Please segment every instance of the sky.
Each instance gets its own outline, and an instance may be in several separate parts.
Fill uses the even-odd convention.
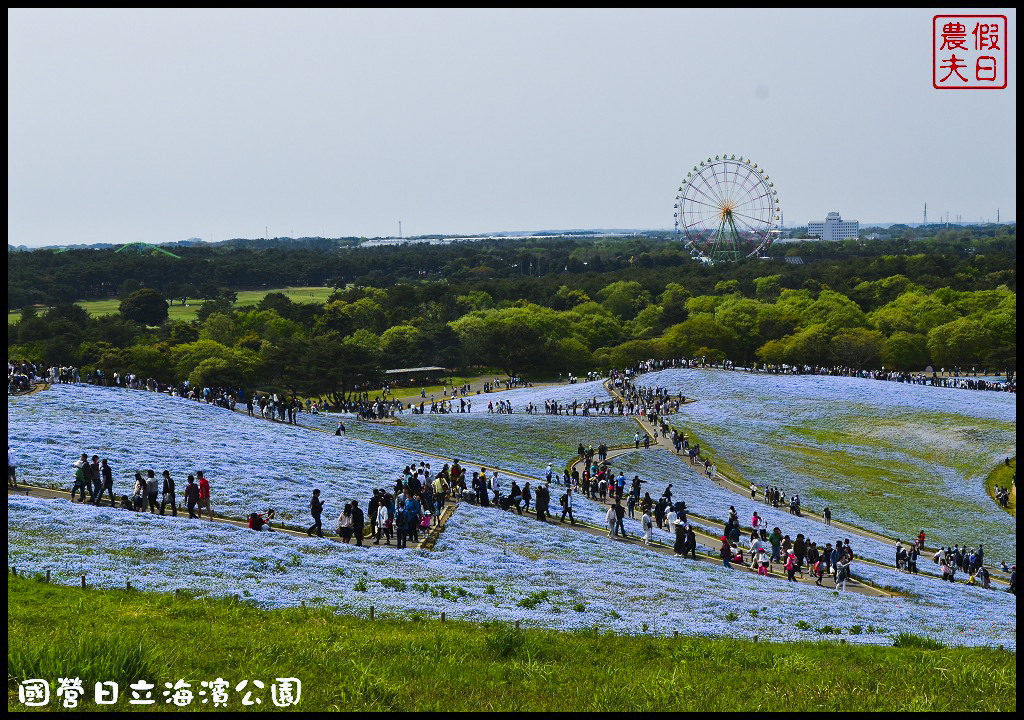
[[[588,228],[671,228],[678,183],[698,161],[723,153],[752,158],[772,176],[788,228],[821,219],[830,211],[864,222],[920,222],[925,201],[930,222],[947,212],[966,221],[1015,219],[1016,11],[989,11],[1008,16],[1008,88],[1001,90],[937,90],[932,85],[932,10],[8,10],[8,243],[16,246],[276,236],[391,236],[404,235]]]

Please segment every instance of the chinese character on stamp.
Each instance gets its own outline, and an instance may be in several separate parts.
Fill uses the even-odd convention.
[[[933,19],[933,87],[937,89],[1001,89],[1007,87],[1007,18],[1003,15],[936,15]]]

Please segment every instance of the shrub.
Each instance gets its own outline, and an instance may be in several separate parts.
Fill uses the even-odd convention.
[[[390,588],[399,592],[405,592],[407,589],[407,585],[405,581],[394,578],[386,578],[380,581],[382,586]]]
[[[795,625],[796,628],[800,630],[806,630],[810,629],[810,625],[807,621],[803,620],[799,620]]]
[[[850,629],[850,634],[854,635],[858,635],[862,633],[863,629],[861,625],[853,625]]]
[[[738,619],[738,615],[734,612],[730,611],[726,616],[726,620],[730,622],[734,622]]]
[[[520,600],[517,604],[518,606],[530,609],[534,608],[549,597],[550,593],[546,590],[532,593],[527,597]]]
[[[944,645],[937,640],[907,632],[901,632],[896,637],[892,646],[899,648],[910,648],[932,650],[944,649]]]
[[[496,592],[495,586],[492,584],[488,584],[484,590],[484,594],[494,595]]]
[[[820,634],[841,634],[841,629],[830,625],[826,625],[815,630]]]
[[[365,592],[368,590],[368,586],[366,582],[365,578],[360,578],[354,586],[354,590],[360,592]]]
[[[578,602],[573,605],[573,609],[577,612],[583,612],[587,609],[585,603],[581,602]]]

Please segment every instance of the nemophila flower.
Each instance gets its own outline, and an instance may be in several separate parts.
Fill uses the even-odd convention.
[[[98,586],[122,586],[127,577],[140,589],[162,591],[184,588],[206,595],[238,595],[266,607],[321,603],[347,613],[373,606],[381,613],[441,612],[471,620],[501,620],[552,628],[598,627],[619,632],[680,632],[691,635],[752,635],[775,640],[805,639],[808,632],[795,626],[801,620],[813,626],[875,625],[885,632],[846,636],[849,642],[891,642],[891,636],[904,629],[961,644],[1001,644],[1015,649],[1015,605],[1011,596],[855,562],[855,575],[916,594],[914,598],[881,599],[770,580],[710,563],[695,563],[498,510],[461,504],[432,551],[354,548],[333,541],[254,532],[234,527],[10,496],[8,507],[9,561],[27,572],[51,570],[56,581],[75,584],[83,573]],[[115,491],[124,493],[134,468],[170,469],[181,486],[186,473],[203,468],[213,481],[215,503],[240,516],[267,503],[305,520],[310,489],[319,486],[329,498],[368,497],[371,488],[390,484],[403,466],[421,458],[415,453],[255,419],[198,403],[150,393],[87,387],[56,386],[43,393],[9,400],[10,437],[26,480],[70,487],[70,463],[82,450],[107,456],[115,469]],[[544,458],[544,434],[574,450],[581,438],[558,436],[558,426],[529,415],[505,417],[474,416],[461,428],[474,435],[449,434],[440,418],[418,417],[409,427],[443,454],[469,459],[467,437],[482,436],[480,460],[494,465],[486,450],[536,472],[556,458]],[[722,517],[730,504],[746,513],[741,497],[720,489],[662,450],[622,457],[612,467],[635,467],[658,496],[660,477],[674,478],[675,492],[695,513]],[[603,526],[606,507],[576,496],[576,515]],[[553,418],[580,433],[600,422],[621,433],[616,420]],[[753,504],[770,524],[795,529],[797,518]],[[888,561],[891,548],[853,538],[856,550]],[[957,635],[966,623],[992,625],[988,630]],[[812,538],[834,536],[812,523]],[[393,578],[408,583],[404,591],[382,582]],[[498,428],[510,441],[496,452]],[[639,535],[639,524],[626,518],[627,531]],[[354,590],[359,578],[365,578],[367,592]],[[768,608],[754,617],[747,609]]]
[[[1015,521],[1009,514],[996,512],[982,481],[993,465],[1016,452],[1015,397],[1005,393],[940,388],[856,378],[821,376],[785,376],[702,369],[674,369],[641,375],[639,384],[666,387],[699,401],[685,405],[672,421],[696,432],[718,458],[734,467],[749,482],[783,488],[787,496],[798,493],[806,506],[819,509],[828,504],[836,517],[888,535],[914,536],[924,528],[929,546],[984,542],[988,558],[1015,557]]]

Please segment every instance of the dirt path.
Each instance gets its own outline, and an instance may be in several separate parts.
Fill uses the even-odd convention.
[[[85,504],[78,500],[71,500],[69,491],[47,488],[19,483],[18,489],[8,488],[8,495],[14,495],[67,501],[76,506]],[[409,542],[409,548],[432,549],[444,527],[456,507],[456,503],[449,503],[443,512],[439,524],[420,534],[420,543]],[[248,529],[248,522],[231,518],[215,512],[212,522],[227,524],[242,528]],[[305,530],[281,525],[275,521],[273,531],[296,537],[307,537]],[[364,527],[364,543],[362,547],[371,548],[387,548],[396,549],[394,545],[373,545],[372,537],[368,535],[370,524],[366,523]],[[187,508],[179,507],[177,516],[172,516],[168,510],[166,517],[189,520]],[[339,543],[346,544],[339,536],[330,535],[325,526],[325,537]],[[121,512],[116,508],[112,508],[105,503],[99,507],[112,511]],[[353,538],[349,545],[359,547]],[[201,522],[210,522],[207,515]]]

